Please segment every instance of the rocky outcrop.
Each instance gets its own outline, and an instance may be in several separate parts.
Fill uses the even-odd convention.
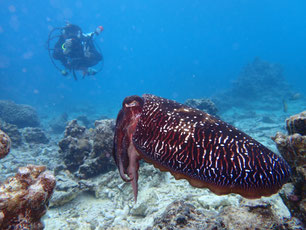
[[[60,171],[58,175],[56,175],[57,186],[56,187],[53,195],[51,200],[50,201],[50,207],[58,207],[63,205],[69,202],[82,192],[82,189],[76,178],[67,170],[66,171],[62,170],[63,171]]]
[[[36,110],[32,107],[28,105],[18,105],[11,101],[0,100],[0,118],[4,121],[8,123],[13,124],[18,126],[18,128],[29,127],[36,127],[40,124],[38,116]]]
[[[272,137],[276,144],[279,151],[284,157],[294,170],[298,169],[299,167],[303,167],[306,163],[306,111],[299,114],[292,116],[286,120],[286,127],[288,134],[286,135],[280,132],[277,133],[275,137]]]
[[[291,179],[292,179],[293,189],[284,190],[282,197],[293,215],[297,217],[301,220],[306,224],[306,196],[305,198],[306,190],[306,183],[305,185],[306,177],[306,111],[302,112],[302,113],[292,116],[286,120],[286,128],[288,132],[287,135],[280,132],[277,133],[275,137],[272,137],[276,144],[279,151],[287,161],[291,167],[292,174]]]
[[[44,216],[47,210],[48,204],[53,192],[56,183],[55,178],[51,172],[47,171],[44,166],[39,166],[29,165],[28,167],[20,167],[15,177],[9,178],[7,181],[0,185],[0,229],[31,229],[40,230],[44,228],[43,224],[40,220],[42,216]]]
[[[229,109],[233,107],[240,107],[252,109],[256,108],[272,110],[282,108],[284,103],[283,99],[288,98],[292,95],[292,91],[285,79],[282,67],[277,64],[265,61],[259,58],[255,58],[254,60],[243,67],[241,72],[230,88],[223,92],[221,92],[214,96],[213,99],[217,106],[221,111]]]
[[[0,128],[6,133],[10,136],[11,142],[13,148],[18,147],[22,145],[22,135],[17,126],[12,124],[6,123],[8,122],[2,121],[0,119]]]
[[[172,202],[161,215],[160,217],[155,218],[153,226],[146,229],[147,230],[157,230],[180,229],[193,229],[197,230],[204,229],[210,230],[217,229],[219,230],[226,229],[220,218],[217,214],[217,212],[211,211],[198,210],[195,206],[187,202],[180,200]]]
[[[215,104],[212,100],[208,99],[201,98],[203,99],[190,99],[186,100],[185,104],[191,107],[198,109],[215,116],[217,115],[218,110]]]
[[[306,135],[306,111],[305,111],[298,114],[292,116],[288,119],[286,121],[286,126],[288,133],[289,134],[291,135],[296,133],[301,135],[304,136]]]
[[[7,133],[10,137],[12,143],[12,147],[15,148],[22,146],[23,143],[34,144],[48,144],[49,140],[46,136],[44,131],[40,128],[36,127],[29,127],[17,129],[19,128],[16,125],[12,124],[3,121],[1,122],[0,123],[0,128]]]
[[[78,125],[77,120],[72,120],[67,126],[65,132],[65,137],[59,142],[60,152],[64,160],[64,162],[68,170],[75,174],[79,178],[89,178],[91,177],[107,171],[114,167],[114,164],[111,156],[112,152],[112,148],[114,132],[114,121],[106,119],[95,122],[95,129],[86,129],[85,127]]]
[[[0,159],[3,158],[9,153],[11,145],[11,141],[8,135],[1,130],[0,131]]]
[[[26,142],[28,143],[41,144],[45,144],[49,143],[49,139],[46,136],[43,130],[39,128],[35,128],[29,127],[30,128],[25,128],[24,131],[23,135],[25,139]]]
[[[288,220],[285,220],[274,211],[272,206],[267,202],[260,201],[250,202],[243,199],[239,206],[232,206],[230,205],[222,207],[219,211],[200,208],[195,207],[195,205],[188,201],[178,200],[171,203],[160,216],[154,219],[154,223],[152,227],[149,227],[145,230],[157,230],[180,229],[189,229],[200,230],[204,229],[211,230],[246,229],[294,229],[301,226],[296,223],[292,223]]]

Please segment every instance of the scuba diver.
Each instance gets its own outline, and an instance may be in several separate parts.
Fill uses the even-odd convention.
[[[64,76],[68,75],[67,70],[72,73],[75,80],[78,80],[75,71],[78,70],[83,71],[83,78],[87,75],[93,75],[102,70],[102,68],[98,71],[90,67],[97,65],[99,62],[103,62],[103,57],[101,53],[97,51],[94,42],[94,37],[99,35],[103,30],[103,26],[98,26],[95,31],[87,34],[84,34],[79,26],[71,24],[67,24],[64,28],[56,28],[50,32],[49,37],[48,44],[49,54],[52,61],[56,68],[59,69]],[[58,40],[52,50],[50,47],[50,41],[58,36]],[[62,69],[58,67],[53,59],[59,60],[66,69]],[[53,32],[60,30],[60,35],[52,37]],[[53,51],[52,56],[50,51]]]

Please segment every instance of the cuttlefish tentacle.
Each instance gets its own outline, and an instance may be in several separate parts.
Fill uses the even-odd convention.
[[[138,183],[138,176],[139,162],[140,158],[138,153],[133,143],[132,139],[141,114],[143,103],[144,103],[142,98],[138,96],[132,96],[123,101],[122,108],[118,115],[116,123],[116,127],[114,140],[113,155],[119,170],[120,175],[123,180],[127,182],[131,182],[134,194],[135,203],[137,199]]]
[[[133,190],[135,202],[137,201],[138,187],[138,175],[139,163],[139,159],[140,159],[137,151],[135,148],[135,147],[131,141],[129,148],[128,149],[129,161],[128,174],[131,179],[131,182]]]
[[[123,162],[120,158],[119,160],[119,172],[122,179],[126,182],[129,182],[133,179],[131,178],[127,178],[126,175],[124,171]]]
[[[126,182],[130,182],[132,180],[131,179],[126,177],[123,163],[124,161],[124,150],[125,146],[124,145],[126,137],[126,133],[123,131],[124,129],[125,124],[124,119],[124,111],[122,110],[120,110],[116,121],[117,124],[115,132],[113,150],[113,156],[115,160],[117,167],[118,165],[120,175],[122,179]]]

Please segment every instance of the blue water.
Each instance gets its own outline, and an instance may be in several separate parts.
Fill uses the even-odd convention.
[[[102,114],[114,117],[118,110],[124,97],[134,94],[150,93],[182,102],[188,98],[209,97],[221,90],[229,88],[232,81],[236,79],[244,65],[251,62],[256,56],[273,63],[278,63],[283,66],[285,78],[295,91],[306,94],[306,1],[302,0],[289,1],[245,0],[230,1],[226,0],[209,1],[181,0],[132,0],[128,1],[118,0],[94,0],[90,1],[74,0],[56,0],[44,1],[30,0],[18,1],[0,0],[0,100],[10,99],[18,103],[33,105],[38,111],[59,113],[71,110],[75,107],[93,106]],[[71,78],[66,78],[57,71],[50,61],[46,47],[48,34],[52,28],[64,26],[66,21],[79,25],[86,32],[91,32],[99,25],[103,25],[105,31],[95,40],[101,48],[105,59],[103,71],[97,75],[76,81]]]

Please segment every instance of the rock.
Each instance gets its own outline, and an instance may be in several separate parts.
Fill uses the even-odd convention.
[[[168,230],[172,229],[173,230],[180,229],[209,230],[213,230],[217,229],[220,230],[225,229],[218,216],[216,212],[212,211],[197,210],[193,205],[181,200],[177,200],[179,201],[175,201],[168,206],[165,211],[161,216],[154,219],[154,223],[152,227],[147,228],[147,230]]]
[[[225,229],[271,229],[272,225],[274,229],[284,229],[280,219],[277,218],[273,213],[270,206],[265,206],[243,207],[238,207],[228,206],[223,209],[219,214],[223,221],[221,221],[224,225]]]
[[[84,127],[78,125],[77,120],[73,120],[67,125],[65,132],[65,138],[59,142],[60,152],[64,160],[64,162],[67,167],[67,169],[74,173],[78,178],[89,178],[97,175],[100,173],[104,173],[114,168],[114,163],[112,157],[112,153],[114,130],[114,120],[100,120],[95,123],[95,129],[91,128],[88,130]]]
[[[133,207],[130,212],[130,214],[137,217],[141,217],[143,218],[152,213],[152,207],[154,207],[154,202],[159,198],[153,193],[145,193],[141,195],[143,195]]]
[[[163,213],[159,217],[155,218],[153,226],[146,230],[173,229],[209,229],[213,230],[232,229],[270,229],[272,225],[275,229],[285,229],[286,225],[283,216],[279,216],[275,211],[274,206],[267,202],[261,200],[253,202],[243,198],[243,202],[239,206],[231,205],[219,206],[222,208],[217,211],[210,209],[197,208],[190,203],[181,200],[175,201],[169,205]]]
[[[288,209],[284,203],[283,202],[280,196],[276,194],[270,197],[265,197],[261,199],[249,200],[251,199],[241,199],[239,203],[239,207],[248,207],[250,210],[260,208],[269,209],[269,212],[271,212],[271,216],[273,216],[280,222],[284,219],[290,219],[291,215]]]
[[[191,107],[198,109],[215,116],[217,115],[218,110],[216,106],[212,100],[208,99],[201,98],[203,99],[190,99],[186,100],[185,104]]]
[[[0,159],[4,158],[9,152],[10,150],[11,145],[11,141],[8,135],[1,130],[0,131]]]
[[[95,126],[93,142],[93,151],[96,156],[101,155],[101,154],[105,157],[106,157],[110,158],[112,154],[113,143],[113,139],[115,126],[114,120],[110,119],[106,119],[104,120],[100,120],[95,122]]]
[[[217,196],[213,194],[210,195],[202,196],[198,198],[198,201],[200,205],[206,209],[213,209],[218,210],[223,207],[228,206],[235,205],[233,204],[237,199],[236,197],[226,196]]]
[[[305,193],[306,195],[306,186],[305,182],[306,178],[306,134],[306,111],[301,113],[293,116],[286,120],[288,135],[278,132],[276,133],[275,137],[271,137],[276,144],[279,151],[291,167],[291,178],[294,189],[289,191],[284,191],[281,195],[285,203],[293,216],[299,219],[306,225],[306,210],[305,206],[306,200]]]
[[[88,156],[91,151],[91,145],[87,139],[83,138],[78,139],[71,136],[68,136],[59,142],[60,152],[64,160],[64,162],[67,167],[67,169],[73,172],[77,171],[79,168],[84,162],[86,157],[88,157]]]
[[[247,98],[254,97],[258,98],[263,96],[263,94],[269,94],[273,93],[278,90],[288,90],[288,85],[284,79],[282,67],[279,65],[271,63],[264,61],[259,58],[255,58],[253,61],[245,66],[236,82],[234,84],[235,91],[240,95],[245,95]],[[277,92],[277,96],[278,94],[281,92]],[[273,84],[273,88],[271,87]]]
[[[2,121],[0,121],[0,128],[9,135],[11,140],[12,146],[14,148],[18,147],[22,145],[22,135],[17,126],[13,124],[10,124],[6,122]]]
[[[0,185],[0,193],[1,197],[0,202],[0,229],[31,229],[40,230],[44,228],[43,224],[40,220],[42,216],[46,213],[49,201],[52,195],[56,183],[55,178],[51,172],[47,171],[44,166],[40,166],[28,165],[29,166],[19,168],[15,177],[9,178],[7,181]]]
[[[230,88],[224,92],[219,93],[213,97],[213,99],[219,109],[223,111],[234,107],[258,109],[278,109],[284,107],[282,99],[289,97],[292,93],[288,84],[285,80],[282,67],[280,65],[261,60],[260,58],[256,58],[244,67],[243,67],[241,72]]]
[[[26,142],[28,143],[41,144],[45,144],[49,143],[49,141],[42,129],[38,128],[28,127],[30,128],[25,128],[24,131],[23,135],[25,139]]]
[[[36,110],[32,107],[28,105],[18,105],[11,101],[0,100],[0,118],[6,122],[9,123],[14,124],[18,126],[18,128],[29,127],[36,127],[40,124],[38,116]]]
[[[70,121],[66,127],[65,130],[65,137],[71,136],[72,137],[77,138],[82,137],[85,133],[86,128],[82,126],[79,126],[76,119],[71,121]]]
[[[296,133],[288,136],[280,132],[277,132],[275,136],[276,137],[271,137],[272,139],[276,144],[279,151],[290,165],[297,166],[301,166],[305,165],[306,161],[306,135],[302,136],[302,135]]]
[[[69,202],[82,192],[82,191],[76,179],[67,171],[61,171],[56,177],[57,184],[53,195],[51,200],[50,201],[50,207],[58,207],[63,205]]]
[[[300,113],[292,116],[286,120],[286,127],[289,135],[295,134],[296,133],[301,135],[304,136],[306,135],[306,111],[304,111]]]

